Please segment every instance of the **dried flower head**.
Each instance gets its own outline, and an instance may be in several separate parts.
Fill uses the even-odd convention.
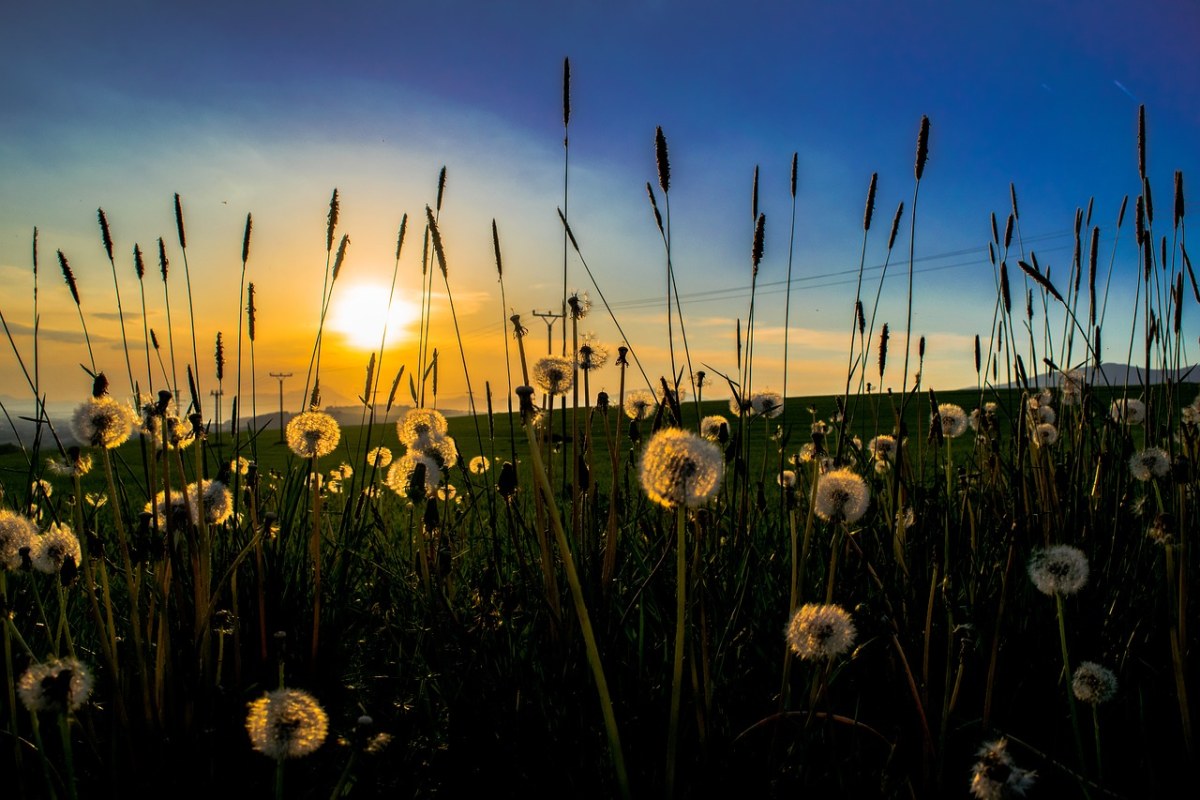
[[[484,474],[490,469],[490,462],[487,457],[480,455],[472,458],[469,463],[468,468],[471,474],[479,475]]]
[[[677,428],[664,428],[656,433],[646,444],[639,467],[640,480],[643,488],[652,501],[668,508],[684,505],[689,508],[696,508],[707,503],[719,489],[724,473],[724,464],[721,450],[711,442]]]
[[[1139,451],[1130,458],[1129,464],[1131,472],[1134,478],[1144,482],[1156,478],[1166,477],[1170,470],[1170,460],[1168,454],[1159,447],[1150,447]]]
[[[81,552],[80,543],[70,527],[59,523],[52,523],[40,536],[34,537],[30,544],[30,558],[35,569],[46,574],[59,573],[69,557],[77,566],[81,561]]]
[[[965,432],[968,426],[968,420],[965,411],[959,405],[948,403],[938,404],[938,413],[931,418],[931,424],[935,424],[940,419],[942,436],[949,438],[955,438]]]
[[[136,422],[136,418],[132,408],[108,396],[90,398],[76,409],[71,421],[71,430],[81,445],[103,447],[110,449],[118,447],[128,439]]]
[[[623,409],[627,417],[634,420],[648,419],[653,413],[657,405],[656,397],[647,390],[635,390],[625,394]]]
[[[824,520],[851,524],[862,518],[868,508],[870,500],[867,484],[860,476],[848,469],[842,467],[820,476],[816,492],[815,513]]]
[[[1083,551],[1071,545],[1060,544],[1036,550],[1029,563],[1028,570],[1031,579],[1038,590],[1047,595],[1068,595],[1075,594],[1086,584],[1089,574],[1089,564]]]
[[[235,473],[243,476],[248,474],[251,463],[249,460],[242,456],[238,456],[231,460],[229,464],[231,473]]]
[[[367,455],[367,465],[379,468],[386,468],[392,461],[393,455],[391,449],[385,446],[380,446],[370,450]]]
[[[791,470],[783,470],[777,478],[779,485],[785,489],[789,489],[794,488],[797,482],[797,477],[795,471]]]
[[[849,613],[839,605],[805,604],[796,611],[786,630],[786,638],[793,651],[803,660],[832,659],[846,652],[853,646],[857,632]]]
[[[21,565],[20,552],[22,548],[31,547],[38,532],[36,525],[26,517],[6,509],[0,509],[0,569],[15,570]]]
[[[333,452],[340,439],[340,427],[332,416],[324,412],[312,410],[298,414],[289,421],[286,427],[286,439],[290,450],[298,456],[308,458],[318,458]]]
[[[1075,697],[1082,702],[1092,705],[1097,705],[1109,701],[1115,696],[1118,684],[1116,676],[1111,670],[1094,662],[1086,661],[1080,663],[1074,673],[1072,680],[1072,691]]]
[[[1023,797],[1034,784],[1036,772],[1018,768],[1007,751],[1007,740],[1002,739],[985,743],[977,753],[978,759],[972,768],[970,787],[971,794],[979,800],[1001,800],[1014,797]]]
[[[31,713],[76,711],[86,702],[94,687],[94,679],[89,669],[75,658],[64,658],[41,664],[32,664],[22,675],[18,682],[17,693],[23,705]]]
[[[262,697],[249,704],[246,726],[253,748],[271,758],[278,760],[309,755],[321,746],[328,734],[328,716],[316,699],[304,691],[293,689],[279,689],[267,693]]]
[[[591,311],[592,303],[587,293],[574,291],[568,296],[567,301],[571,317],[576,320],[584,318]]]
[[[1060,398],[1063,405],[1078,405],[1081,401],[1083,391],[1086,385],[1085,373],[1081,370],[1072,370],[1062,374],[1060,378]]]
[[[534,383],[547,394],[554,395],[564,394],[572,388],[574,380],[574,363],[572,359],[556,356],[547,356],[539,359],[533,364],[532,375]]]

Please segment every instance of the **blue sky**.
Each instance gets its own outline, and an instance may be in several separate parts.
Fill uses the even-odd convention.
[[[914,140],[923,113],[932,120],[929,162],[917,212],[914,333],[928,336],[927,385],[949,389],[974,382],[970,339],[990,329],[995,279],[985,257],[990,213],[1008,214],[1010,181],[1016,184],[1026,245],[1065,282],[1075,209],[1093,198],[1106,257],[1121,197],[1138,193],[1135,135],[1138,104],[1147,106],[1157,233],[1168,234],[1173,172],[1200,175],[1199,5],[1189,0],[1136,4],[1104,1],[1087,3],[851,2],[839,4],[674,2],[204,3],[43,3],[10,10],[1,35],[0,98],[8,112],[0,118],[0,273],[8,287],[0,307],[27,351],[31,319],[30,232],[40,229],[42,358],[50,393],[69,400],[85,392],[78,322],[53,257],[61,247],[77,272],[99,360],[110,376],[123,373],[111,275],[99,241],[94,210],[106,208],[120,255],[163,236],[177,266],[171,196],[184,197],[203,375],[215,332],[236,338],[242,225],[249,211],[256,221],[249,276],[260,290],[259,371],[304,371],[319,311],[327,204],[334,186],[342,193],[342,230],[352,238],[343,287],[388,285],[399,219],[407,212],[411,229],[398,280],[401,300],[418,303],[420,222],[443,164],[449,174],[442,218],[452,286],[475,383],[503,385],[500,301],[491,254],[490,223],[496,218],[504,247],[509,305],[523,314],[559,303],[562,267],[562,58],[572,59],[569,214],[585,256],[653,377],[664,369],[663,253],[644,194],[655,178],[653,131],[661,124],[670,146],[674,262],[695,359],[733,372],[735,325],[748,311],[752,171],[760,166],[760,209],[767,215],[755,381],[780,388],[791,154],[799,153],[789,392],[833,392],[842,383],[866,189],[872,172],[879,172],[876,220],[865,252],[867,266],[881,264],[889,221],[899,201],[911,205]],[[324,380],[328,402],[347,401],[359,392],[366,355],[334,334]],[[447,304],[434,304],[434,344],[444,354],[441,404],[461,407],[462,384]],[[1128,330],[1136,261],[1127,220],[1105,329]],[[902,332],[906,259],[892,266],[878,320]],[[136,280],[117,256],[130,343],[142,343]],[[21,397],[16,361],[9,350],[0,356],[5,398]],[[400,337],[385,355],[385,373],[415,361],[410,341]],[[146,281],[150,324],[163,331],[162,282]],[[615,346],[616,331],[597,311],[583,325]],[[185,335],[182,284],[171,284],[176,335]],[[569,284],[597,294],[572,256]],[[1191,304],[1184,313],[1193,355],[1198,327]],[[593,391],[617,383],[612,369],[593,378]],[[1109,336],[1110,360],[1122,360],[1121,336]],[[537,350],[545,327],[530,317]],[[908,254],[907,218],[898,246]]]

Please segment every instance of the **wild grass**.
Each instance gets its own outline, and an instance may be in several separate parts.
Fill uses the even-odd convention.
[[[1146,379],[1137,385],[1106,385],[1098,367],[1110,279],[1098,280],[1100,237],[1090,203],[1075,216],[1076,251],[1065,282],[1022,244],[1015,187],[1004,233],[992,217],[995,302],[989,328],[976,339],[974,369],[953,392],[923,384],[924,339],[906,336],[904,359],[888,352],[890,325],[861,278],[845,309],[850,331],[845,391],[826,398],[785,398],[755,389],[753,297],[730,377],[692,368],[672,258],[667,147],[661,128],[654,139],[665,218],[648,183],[650,206],[664,245],[670,376],[645,372],[634,340],[618,342],[616,396],[591,395],[591,372],[603,363],[601,344],[579,336],[589,303],[563,291],[562,364],[526,354],[526,329],[504,300],[501,236],[492,223],[502,313],[514,331],[506,386],[468,390],[473,413],[437,430],[439,346],[457,348],[468,388],[471,352],[430,338],[434,260],[451,298],[452,221],[441,216],[445,172],[424,218],[421,341],[395,365],[382,340],[368,364],[357,425],[340,425],[320,412],[321,348],[326,314],[347,249],[334,192],[326,225],[326,278],[301,413],[282,432],[238,411],[256,407],[254,285],[246,283],[252,225],[246,217],[236,346],[218,343],[237,360],[232,435],[218,438],[201,395],[190,290],[191,361],[183,354],[187,391],[177,389],[173,323],[167,322],[170,375],[146,319],[141,247],[133,249],[142,306],[146,379],[135,374],[118,297],[130,393],[110,387],[99,362],[70,429],[48,416],[37,377],[36,240],[32,353],[8,336],[37,409],[37,435],[0,456],[0,606],[5,610],[2,772],[17,796],[236,792],[296,797],[459,795],[482,785],[501,796],[1016,796],[1030,789],[1051,796],[1156,797],[1189,778],[1196,761],[1193,596],[1200,418],[1195,384],[1150,382],[1150,370],[1186,367],[1182,311],[1200,296],[1185,247],[1182,175],[1176,175],[1171,237],[1155,233],[1148,178],[1136,203],[1137,264],[1109,263],[1139,276],[1128,349]],[[564,265],[568,242],[619,332],[621,327],[566,215],[570,66],[564,62]],[[905,331],[911,333],[917,197],[928,155],[930,120],[921,120],[910,215]],[[655,433],[672,426],[698,434],[719,413],[707,445],[644,457]],[[749,244],[754,285],[768,228],[759,210],[756,173]],[[65,254],[59,262],[85,332],[86,313]],[[877,183],[871,176],[860,261],[865,264]],[[103,245],[117,280],[109,218],[99,211]],[[165,306],[169,309],[168,254],[158,240]],[[905,207],[899,207],[885,245],[890,263]],[[642,389],[656,392],[641,414],[625,402]],[[658,463],[670,465],[651,496],[643,488]],[[179,248],[186,253],[182,202],[174,197]],[[376,400],[385,371],[395,375],[386,402]],[[373,460],[384,445],[405,469]],[[721,480],[700,492],[700,475],[710,468]],[[397,235],[397,270],[408,218]]]

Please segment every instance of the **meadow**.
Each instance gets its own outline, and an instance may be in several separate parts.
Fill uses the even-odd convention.
[[[900,225],[915,230],[930,129],[926,118],[918,131],[912,203],[881,233],[869,184],[862,236],[886,236],[894,270],[908,270],[908,320],[876,320],[877,287],[863,285],[846,302],[847,388],[833,397],[787,397],[758,386],[754,368],[754,298],[737,342],[736,375],[703,374],[691,365],[669,243],[670,156],[661,129],[655,142],[659,184],[646,189],[662,237],[671,373],[646,374],[632,340],[610,348],[583,336],[589,314],[608,313],[602,276],[587,271],[598,301],[562,290],[570,341],[563,356],[545,356],[501,295],[511,386],[475,386],[476,414],[446,419],[437,410],[437,369],[470,371],[472,354],[458,342],[429,342],[425,317],[412,364],[367,367],[359,425],[341,425],[320,407],[322,319],[317,320],[304,409],[281,430],[238,423],[218,435],[193,377],[202,370],[181,309],[176,318],[184,391],[137,385],[131,364],[161,358],[160,337],[132,335],[124,363],[97,370],[66,425],[38,410],[38,432],[0,456],[0,607],[4,608],[0,772],[17,797],[232,793],[291,797],[453,797],[486,785],[495,796],[644,797],[772,796],[875,797],[1156,797],[1189,782],[1196,764],[1194,631],[1200,399],[1196,382],[1177,382],[1188,362],[1181,316],[1200,294],[1185,248],[1183,176],[1156,229],[1149,184],[1113,225],[1139,242],[1137,297],[1109,297],[1091,204],[1077,213],[1070,275],[1053,280],[1021,242],[1018,205],[991,225],[995,302],[961,386],[922,385],[923,342],[888,353],[889,335],[911,334],[913,251],[892,253]],[[425,252],[424,316],[437,280],[453,299],[439,217],[442,190],[412,227]],[[252,370],[256,338],[253,283],[234,290],[245,313],[227,371]],[[345,253],[336,192],[329,207],[322,307],[328,307]],[[1100,369],[1102,340],[1126,343],[1143,380],[1110,386]],[[1132,330],[1103,328],[1108,301],[1136,304]],[[26,352],[8,336],[34,404],[44,403]],[[745,269],[757,278],[764,229],[755,199],[756,230]],[[592,392],[591,372],[618,369],[618,392]],[[117,273],[107,219],[101,211],[99,236]],[[493,228],[499,289],[503,293],[502,239]],[[177,195],[178,246],[186,253],[184,211]],[[79,306],[68,258],[57,265]],[[587,263],[564,216],[573,257]]]

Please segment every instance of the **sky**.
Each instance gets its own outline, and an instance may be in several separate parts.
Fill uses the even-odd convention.
[[[34,396],[20,364],[34,371],[32,230],[38,229],[38,390],[52,403],[77,404],[91,387],[85,323],[97,367],[126,395],[131,371],[140,388],[185,385],[195,323],[198,388],[206,404],[220,388],[228,415],[241,339],[242,395],[263,413],[276,407],[281,373],[285,406],[298,411],[320,318],[327,267],[326,217],[335,187],[341,202],[336,236],[351,240],[325,316],[320,379],[326,405],[357,403],[394,276],[393,315],[380,367],[384,395],[399,367],[417,373],[424,208],[435,203],[439,170],[447,180],[438,219],[448,270],[434,275],[429,346],[438,350],[438,407],[468,406],[459,335],[478,407],[489,384],[499,406],[507,388],[505,319],[521,313],[530,360],[545,353],[544,312],[561,306],[564,244],[558,209],[565,209],[583,256],[567,253],[568,288],[589,293],[594,307],[578,328],[613,349],[622,342],[603,297],[652,381],[670,372],[666,306],[666,253],[647,198],[647,182],[670,217],[671,256],[693,369],[736,375],[738,326],[746,328],[751,292],[752,188],[756,167],[766,243],[755,285],[754,387],[782,390],[786,338],[788,395],[835,393],[845,385],[857,277],[873,331],[889,323],[893,356],[881,384],[899,389],[912,247],[913,335],[927,339],[922,385],[945,390],[975,385],[973,337],[991,335],[997,280],[987,254],[993,212],[1003,230],[1014,185],[1021,213],[1009,270],[1030,249],[1059,286],[1069,283],[1076,209],[1093,205],[1091,224],[1100,228],[1102,284],[1112,263],[1104,358],[1125,361],[1138,271],[1130,211],[1118,237],[1114,225],[1123,197],[1138,195],[1137,109],[1144,104],[1156,235],[1172,241],[1171,206],[1175,170],[1190,188],[1200,166],[1200,5],[1195,0],[977,3],[949,2],[550,2],[116,2],[31,2],[8,10],[0,36],[0,246],[1,309],[11,337],[0,351],[0,400],[19,409]],[[247,214],[254,220],[245,280],[256,285],[253,390],[243,308],[242,246]],[[929,157],[913,216],[915,142],[923,114],[930,118]],[[654,142],[660,125],[668,145],[672,177],[666,197],[658,183]],[[111,225],[121,312],[96,218],[101,207]],[[563,58],[571,66],[569,148],[563,149]],[[619,373],[611,364],[591,374],[591,391],[616,391]],[[1183,316],[1189,361],[1197,349],[1197,306],[1189,301]],[[874,221],[864,243],[863,207],[872,173],[878,174]],[[881,284],[890,222],[901,201],[905,216]],[[56,250],[67,257],[81,293],[78,310],[60,271]],[[186,267],[175,229],[174,194],[186,216]],[[504,301],[493,256],[493,219],[504,255]],[[227,354],[222,382],[216,381],[214,350],[219,331]],[[160,340],[147,378],[145,328]],[[147,256],[140,285],[132,261],[135,242]],[[160,236],[170,264],[165,286],[157,262]],[[794,221],[789,169],[795,152],[798,166]],[[396,266],[397,231],[407,215],[406,237]],[[1050,314],[1056,350],[1064,323]],[[677,318],[671,332],[683,364]],[[396,402],[411,402],[405,378]],[[120,318],[132,357],[126,367]]]

